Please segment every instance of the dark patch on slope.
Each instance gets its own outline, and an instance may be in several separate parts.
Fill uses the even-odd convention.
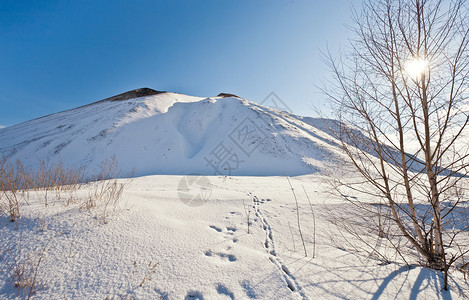
[[[165,91],[158,91],[148,88],[141,88],[133,90],[114,96],[98,101],[71,109],[62,111],[55,113],[50,114],[14,125],[1,129],[4,129],[31,122],[32,121],[40,120],[60,113],[71,111],[79,109],[93,105],[98,103],[107,102],[111,102],[122,101],[140,97],[155,95],[164,93],[168,93]]]
[[[148,96],[155,95],[163,93],[167,93],[164,91],[158,91],[148,88],[141,88],[133,90],[127,92],[110,97],[97,102],[103,102],[108,101],[113,102],[118,101],[122,101],[130,99]]]
[[[234,94],[226,93],[221,93],[216,96],[218,97],[225,97],[223,98],[227,97],[231,97],[240,98],[240,97]]]

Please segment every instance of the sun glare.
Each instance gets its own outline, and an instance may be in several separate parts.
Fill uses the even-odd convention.
[[[429,64],[427,60],[421,59],[415,59],[408,61],[408,62],[406,66],[406,72],[412,77],[418,77],[425,72]]]

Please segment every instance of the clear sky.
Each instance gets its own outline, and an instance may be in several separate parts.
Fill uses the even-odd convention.
[[[334,51],[347,43],[347,33],[344,24],[350,24],[351,6],[359,7],[361,0],[147,0],[84,0],[76,1],[60,0],[36,1],[18,0],[0,0],[0,125],[11,125],[48,114],[76,107],[136,88],[145,87],[200,96],[215,96],[221,92],[233,93],[259,103],[273,90],[298,115],[314,115],[313,105],[324,106],[324,97],[315,88],[326,74],[326,68],[320,58],[320,51],[328,47]]]

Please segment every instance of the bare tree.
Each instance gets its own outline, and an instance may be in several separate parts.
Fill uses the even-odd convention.
[[[397,228],[400,236],[404,236],[418,253],[425,258],[427,267],[448,272],[449,267],[468,253],[467,245],[461,245],[460,235],[467,232],[467,224],[463,226],[454,217],[464,203],[463,183],[467,181],[469,168],[466,126],[469,120],[468,82],[469,64],[469,27],[468,4],[463,0],[444,1],[440,0],[367,0],[360,12],[354,12],[354,25],[350,27],[353,34],[349,47],[338,59],[329,53],[325,56],[335,78],[324,90],[332,101],[338,122],[331,127],[350,161],[363,180],[356,182],[348,181],[343,186],[369,196],[376,202],[383,199],[390,218]]]

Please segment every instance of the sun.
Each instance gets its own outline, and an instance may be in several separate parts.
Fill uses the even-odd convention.
[[[406,71],[409,75],[410,76],[414,78],[418,77],[424,73],[428,67],[429,62],[428,61],[424,59],[419,58],[417,59],[413,59],[408,61],[405,67]]]

